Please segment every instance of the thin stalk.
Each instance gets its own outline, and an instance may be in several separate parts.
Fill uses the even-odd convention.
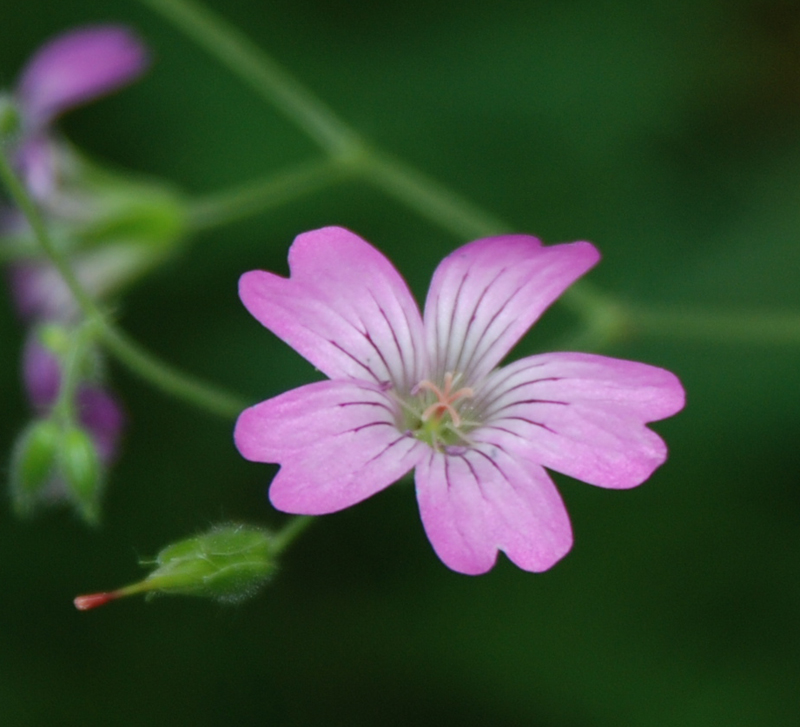
[[[184,32],[301,128],[330,155],[343,161],[363,178],[438,226],[461,239],[503,234],[514,228],[417,169],[371,146],[367,140],[247,37],[217,14],[193,0],[140,0]],[[582,280],[560,298],[591,325],[598,316],[606,317],[603,309],[613,303],[611,298]]]
[[[235,417],[246,405],[240,398],[227,393],[194,377],[190,376],[167,364],[148,352],[115,327],[83,287],[63,254],[53,243],[41,214],[24,186],[14,172],[7,157],[5,148],[0,143],[0,177],[7,188],[14,202],[26,218],[44,255],[60,274],[87,321],[110,352],[134,373],[168,394],[183,399],[212,413],[228,418]]]
[[[300,84],[239,30],[205,7],[191,0],[140,0],[146,5],[179,28],[268,101],[274,104],[324,150],[333,156],[348,156],[361,146],[359,135],[340,120],[330,108]]]
[[[648,335],[682,340],[713,341],[721,343],[744,343],[766,345],[800,345],[800,313],[766,311],[762,312],[744,311],[737,312],[723,311],[712,311],[689,307],[643,306],[630,304],[627,311],[627,321],[634,333],[640,336]]]
[[[277,556],[287,548],[301,533],[305,531],[312,522],[316,520],[315,517],[304,515],[294,517],[277,533],[271,538],[271,550],[272,554]]]
[[[189,222],[194,232],[220,226],[270,209],[344,180],[353,174],[353,170],[334,157],[300,165],[294,168],[274,174],[263,180],[247,183],[230,190],[210,194],[195,200],[189,208]]]
[[[62,425],[73,424],[75,417],[75,399],[86,357],[88,345],[94,336],[93,323],[85,322],[71,333],[64,362],[60,385],[56,402],[53,408],[53,413],[59,420]]]

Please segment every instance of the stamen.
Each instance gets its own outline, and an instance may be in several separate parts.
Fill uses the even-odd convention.
[[[421,415],[422,421],[427,421],[433,416],[440,420],[445,413],[449,414],[454,428],[461,426],[461,417],[453,405],[458,400],[464,398],[470,398],[474,396],[474,390],[469,387],[464,387],[454,392],[452,390],[454,382],[459,378],[460,374],[453,375],[449,372],[444,375],[444,386],[443,390],[429,380],[423,380],[414,387],[411,394],[415,394],[422,390],[429,390],[436,396],[437,400],[423,411]]]

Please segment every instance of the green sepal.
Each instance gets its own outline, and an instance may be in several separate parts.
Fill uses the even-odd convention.
[[[99,504],[103,485],[103,470],[96,447],[90,435],[82,428],[73,425],[68,427],[63,431],[60,457],[61,473],[65,480],[68,492],[79,513],[87,523],[94,525],[98,523],[100,512]]]
[[[157,567],[136,589],[148,592],[199,596],[211,598],[228,603],[239,602],[251,596],[270,579],[276,567],[271,551],[271,536],[266,530],[252,526],[227,524],[216,526],[208,532],[173,544],[163,549],[155,559]]]
[[[47,419],[34,422],[25,429],[18,439],[13,450],[10,475],[11,493],[15,511],[21,516],[29,516],[33,511],[43,491],[53,478],[60,445],[60,429],[54,421]]]

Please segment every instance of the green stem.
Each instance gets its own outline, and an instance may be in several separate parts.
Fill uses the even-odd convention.
[[[241,411],[252,403],[170,365],[153,355],[130,338],[116,327],[106,323],[101,330],[100,337],[106,348],[115,358],[132,372],[170,396],[181,399],[211,413],[227,419],[235,419]]]
[[[370,153],[368,147],[360,165],[366,178],[390,196],[405,204],[430,221],[458,237],[471,238],[507,234],[513,230],[507,223],[491,215],[432,178],[390,156],[376,152]],[[611,297],[586,281],[582,281],[566,291],[558,300],[587,321],[588,326],[600,325],[605,336],[609,331],[608,321],[619,317],[618,306]]]
[[[281,530],[272,537],[271,544],[271,550],[272,554],[277,556],[287,548],[316,518],[305,515],[293,517]]]
[[[190,0],[140,0],[145,4],[171,22],[265,98],[268,102],[276,104],[287,116],[321,147],[332,156],[349,156],[361,146],[359,135],[337,117],[331,109],[300,84],[239,30],[208,9]]]
[[[379,152],[367,150],[360,167],[366,179],[392,197],[418,212],[423,217],[461,238],[468,238],[503,234],[510,231],[509,225],[485,212],[443,185],[410,166],[397,159]]]
[[[57,400],[53,408],[53,412],[63,426],[71,424],[75,421],[75,398],[87,352],[87,346],[94,336],[93,325],[89,322],[85,322],[73,331],[69,338]]]
[[[216,14],[192,0],[140,0],[176,25],[252,87],[264,98],[292,120],[333,157],[344,160],[366,180],[437,225],[461,238],[471,238],[508,232],[510,226],[413,167],[370,146],[365,139],[244,35]],[[659,308],[635,308],[627,306],[584,280],[569,289],[559,300],[583,319],[586,330],[582,339],[588,346],[607,345],[623,336],[636,332],[683,338],[769,343],[796,343],[798,339],[798,314],[720,314],[696,309],[670,310]]]
[[[271,175],[266,179],[248,183],[227,191],[210,194],[193,201],[189,211],[189,221],[194,231],[220,226],[270,209],[343,180],[353,174],[353,170],[345,165],[337,157],[300,165],[292,169]]]
[[[218,15],[193,0],[140,0],[181,29],[209,53],[250,85],[264,98],[292,120],[333,157],[340,159],[368,181],[435,224],[462,239],[501,234],[511,231],[512,227],[418,170],[370,146],[362,136],[248,38]],[[612,303],[612,298],[583,281],[571,287],[560,300],[572,308],[591,325],[598,316],[607,317],[605,311]]]
[[[105,314],[84,289],[62,252],[53,244],[41,214],[22,183],[14,172],[7,157],[5,148],[0,143],[0,176],[16,205],[25,216],[43,253],[60,274],[87,321],[110,352],[133,372],[170,395],[183,399],[216,414],[229,418],[235,417],[246,404],[240,399],[179,371],[161,361],[134,342],[110,323]]]
[[[26,218],[42,251],[57,270],[86,317],[91,320],[101,320],[103,316],[94,302],[84,290],[65,258],[52,242],[43,219],[33,200],[22,183],[14,172],[7,155],[6,149],[0,143],[0,177],[8,190],[14,202]]]
[[[728,311],[707,311],[687,307],[643,306],[631,304],[627,310],[626,317],[632,333],[677,339],[704,341],[712,340],[722,343],[742,343],[780,345],[800,345],[800,313],[764,312],[745,311],[732,313]]]

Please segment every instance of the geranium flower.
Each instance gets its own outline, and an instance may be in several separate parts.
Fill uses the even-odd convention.
[[[605,488],[630,488],[643,482],[667,458],[664,442],[644,424],[672,415],[684,406],[683,386],[671,372],[645,364],[582,353],[551,353],[527,357],[497,369],[498,364],[546,308],[572,283],[600,259],[597,250],[587,241],[545,247],[534,236],[508,235],[477,240],[458,249],[443,260],[433,277],[422,317],[403,278],[381,253],[349,230],[331,227],[299,235],[289,251],[290,279],[261,271],[246,272],[240,282],[240,298],[253,316],[331,379],[294,389],[242,412],[235,430],[236,445],[246,459],[282,465],[269,490],[274,507],[291,513],[319,515],[341,510],[376,493],[415,469],[416,492],[424,529],[439,558],[453,570],[473,575],[490,570],[500,549],[521,568],[535,572],[549,568],[569,551],[573,537],[566,509],[545,467]]]

